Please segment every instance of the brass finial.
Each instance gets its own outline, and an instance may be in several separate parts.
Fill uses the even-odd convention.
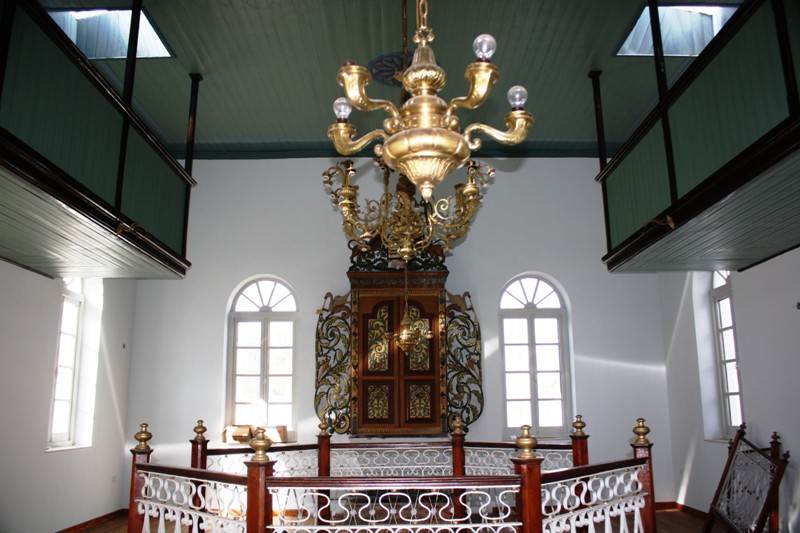
[[[196,435],[194,441],[198,442],[202,442],[208,440],[204,437],[204,433],[208,430],[204,425],[204,420],[198,420],[196,425],[193,430]]]
[[[139,444],[136,445],[135,449],[141,451],[148,451],[152,448],[148,445],[148,441],[152,438],[152,434],[147,429],[149,424],[145,423],[141,423],[139,432],[134,435],[135,440],[137,440]]]
[[[320,430],[319,436],[320,435],[327,435],[329,432],[330,425],[326,422],[328,421],[323,420],[318,426]]]
[[[263,427],[257,427],[256,434],[250,441],[250,447],[256,452],[251,458],[252,461],[262,462],[270,460],[266,452],[271,447],[272,442],[266,435],[266,429]]]
[[[465,435],[464,429],[466,425],[463,421],[460,416],[456,415],[453,420],[452,425],[453,430],[452,431],[452,435]]]
[[[573,435],[578,436],[584,436],[585,434],[583,430],[586,426],[586,424],[583,420],[582,415],[578,414],[575,418],[575,420],[572,425],[575,430]]]
[[[637,437],[633,445],[646,445],[650,444],[649,440],[645,437],[650,433],[650,428],[644,425],[646,419],[642,418],[637,418],[637,425],[632,431]]]
[[[535,456],[533,450],[537,444],[537,439],[529,433],[531,428],[528,424],[521,427],[522,432],[520,436],[516,438],[515,444],[521,451],[518,458],[531,458]]]

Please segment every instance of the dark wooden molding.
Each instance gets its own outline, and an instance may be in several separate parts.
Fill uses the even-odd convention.
[[[87,521],[70,527],[56,532],[57,533],[78,533],[90,530],[98,526],[102,525],[118,518],[125,518],[128,514],[128,508],[123,508],[101,516],[91,519]]]

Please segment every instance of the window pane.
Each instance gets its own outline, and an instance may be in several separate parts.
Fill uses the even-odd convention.
[[[237,347],[260,347],[262,343],[262,325],[260,321],[258,322],[237,322]]]
[[[538,286],[536,295],[534,301],[537,307],[546,307],[540,304],[546,301],[552,301],[552,298],[555,294],[553,287],[543,281],[540,281]],[[556,295],[556,302],[558,299]]]
[[[251,425],[261,424],[263,420],[263,416],[259,416],[255,405],[251,404],[237,404],[235,408],[233,424],[242,425],[253,424]]]
[[[558,326],[558,318],[536,318],[534,321],[534,330],[535,340],[537,344],[542,343],[559,343]]]
[[[505,359],[505,370],[510,372],[519,371],[529,371],[529,353],[527,345],[508,345],[504,347]]]
[[[726,392],[735,393],[739,393],[739,383],[737,370],[737,366],[736,362],[731,362],[724,365],[725,370],[726,388]]]
[[[550,294],[537,304],[537,308],[560,308],[562,307],[560,299],[556,293],[552,292]]]
[[[292,377],[270,377],[269,380],[268,402],[283,402],[290,403],[292,400]]]
[[[536,298],[537,285],[539,287],[539,280],[535,278],[522,278],[520,282],[524,291],[525,299],[524,301],[527,303],[535,302],[540,298]]]
[[[242,293],[240,298],[244,298],[250,301],[253,305],[259,309],[264,305],[261,294],[258,289],[258,285],[254,283],[247,287]]]
[[[69,299],[65,299],[63,303],[61,331],[77,337],[78,327],[78,321],[80,304],[79,303]]]
[[[289,295],[283,299],[275,304],[272,310],[276,312],[293,312],[297,310],[295,299],[292,295]]]
[[[250,374],[259,375],[261,370],[261,351],[258,349],[236,349],[236,374]]]
[[[58,359],[57,361],[59,366],[66,366],[73,367],[75,363],[76,339],[74,335],[62,333],[59,338],[59,347]]]
[[[507,410],[507,427],[520,427],[523,425],[532,425],[531,404],[529,401],[506,401]]]
[[[250,300],[244,296],[241,296],[237,299],[235,307],[235,311],[242,312],[256,312],[260,310],[260,307]]]
[[[538,402],[539,427],[559,427],[563,426],[562,407],[562,402],[559,400],[547,400]]]
[[[524,373],[506,373],[506,396],[508,400],[531,399],[530,384],[530,374],[526,372]]]
[[[560,373],[548,372],[546,373],[537,373],[537,397],[541,399],[560,399],[562,396],[561,392]]]
[[[267,306],[271,307],[273,304],[273,294],[277,284],[273,281],[269,280],[262,280],[257,283],[259,291],[260,297],[261,306]]]
[[[505,294],[507,294],[521,304],[520,307],[524,307],[524,304],[527,300],[522,287],[520,280],[513,283],[506,289]]]
[[[730,395],[728,399],[731,421],[730,421],[732,426],[738,426],[742,424],[742,419],[740,397],[739,395]]]
[[[274,426],[283,425],[291,427],[292,423],[292,414],[291,405],[279,404],[268,404],[268,422],[270,426]]]
[[[59,367],[57,372],[54,396],[54,400],[64,400],[71,401],[73,394],[73,372],[71,368],[65,367]]]
[[[717,288],[722,286],[726,284],[729,276],[729,271],[716,271],[713,276],[713,288]]]
[[[730,298],[725,298],[718,301],[717,305],[719,318],[719,328],[728,328],[733,325],[733,321],[731,309],[731,302]]]
[[[260,399],[260,386],[261,378],[257,376],[238,376],[236,379],[236,393],[235,402],[254,402]]]
[[[722,332],[722,341],[723,359],[736,359],[736,352],[734,334],[734,329],[728,329],[723,331]]]
[[[70,415],[71,405],[69,401],[55,400],[53,407],[53,414],[51,432],[53,434],[62,433],[66,434],[69,430]]]
[[[274,348],[269,350],[269,372],[271,375],[278,374],[292,374],[292,359],[293,349],[276,349]]]
[[[528,344],[528,338],[527,319],[521,318],[504,318],[503,322],[504,344]]]
[[[274,311],[276,307],[287,299],[287,297],[291,297],[291,292],[282,284],[276,284],[270,300],[269,301],[269,305]]]
[[[269,323],[269,347],[289,347],[293,346],[293,322],[285,321],[273,321]]]
[[[501,296],[500,309],[520,309],[524,308],[524,303],[520,301],[507,292],[506,292]]]
[[[560,362],[559,345],[536,345],[535,349],[536,357],[536,369],[539,371],[560,371]]]

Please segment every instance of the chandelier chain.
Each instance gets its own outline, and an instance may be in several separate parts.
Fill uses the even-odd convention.
[[[421,45],[426,45],[434,40],[434,35],[433,30],[429,27],[427,22],[428,8],[428,4],[427,0],[417,0],[416,15],[417,29],[414,38],[414,42]]]

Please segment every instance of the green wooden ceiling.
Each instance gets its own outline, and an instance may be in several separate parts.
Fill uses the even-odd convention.
[[[335,79],[339,66],[348,59],[365,65],[374,57],[402,49],[402,0],[144,0],[144,8],[173,53],[173,58],[138,60],[133,94],[138,108],[177,157],[183,156],[189,104],[190,72],[203,75],[199,96],[195,156],[201,158],[310,157],[335,155],[325,131],[333,120],[332,101],[343,94]],[[478,121],[501,127],[506,108],[505,91],[514,84],[526,85],[530,95],[527,106],[537,121],[525,144],[510,149],[488,141],[478,156],[596,155],[596,131],[590,71],[600,70],[607,142],[611,151],[622,143],[655,100],[656,86],[653,58],[616,57],[615,53],[647,3],[642,0],[534,0],[429,0],[429,24],[437,34],[433,48],[450,81],[442,94],[447,100],[468,90],[462,74],[472,58],[471,42],[480,32],[493,34],[499,45],[493,61],[501,68],[501,78],[489,100],[480,110],[460,112],[462,125]],[[129,7],[130,2],[85,0],[42,0],[45,8]],[[362,134],[378,126],[384,117],[379,112],[355,113],[351,120]],[[119,82],[125,67],[122,60],[96,61],[98,67]],[[368,87],[370,97],[398,100],[400,90],[373,84]],[[668,59],[668,72],[675,72],[685,64],[686,59]],[[408,0],[410,35],[414,28],[414,0]],[[686,3],[727,4],[731,1],[707,1]]]

